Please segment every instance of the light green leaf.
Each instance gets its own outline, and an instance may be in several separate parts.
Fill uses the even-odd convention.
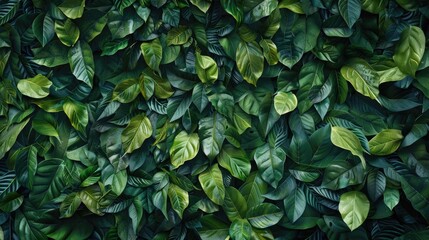
[[[173,45],[182,45],[188,42],[192,34],[192,30],[189,28],[185,26],[178,26],[180,27],[172,28],[167,34],[167,39],[166,37],[167,44],[168,46]]]
[[[362,10],[375,14],[381,13],[380,12],[385,9],[389,1],[387,0],[362,0],[361,5],[362,3]]]
[[[76,24],[74,23],[69,19],[68,19],[63,22],[64,21],[55,21],[55,32],[57,36],[64,45],[69,46],[69,47],[74,45],[78,40],[80,35],[80,31]]]
[[[224,203],[225,193],[225,187],[223,183],[223,179],[222,174],[218,166],[218,164],[215,164],[203,173],[201,173],[198,177],[200,183],[203,190],[209,198],[210,200],[219,205],[221,205]]]
[[[130,122],[124,130],[121,135],[122,145],[126,153],[130,153],[137,149],[141,147],[144,141],[152,135],[152,126],[150,120],[144,114],[140,114],[131,118]]]
[[[68,218],[72,217],[80,205],[81,204],[81,200],[79,194],[75,192],[73,192],[68,195],[65,198],[61,204],[59,209],[60,213],[60,218]]]
[[[173,209],[174,209],[181,219],[183,217],[183,213],[189,204],[189,199],[188,192],[182,189],[178,186],[174,184],[170,184],[168,188],[168,196]]]
[[[417,70],[422,59],[425,49],[425,43],[426,41],[424,32],[418,27],[414,26],[410,26],[401,32],[401,37],[395,51],[393,58],[394,61],[402,72],[411,76],[415,77],[416,70]]]
[[[354,59],[349,61],[346,65],[341,68],[341,74],[347,81],[351,83],[355,90],[363,95],[368,97],[372,99],[377,99],[379,94],[378,87],[380,83],[379,75],[365,60],[361,59]]]
[[[340,14],[343,18],[349,27],[350,29],[354,25],[357,20],[359,19],[361,11],[361,1],[359,0],[339,0],[338,2],[338,6]]]
[[[48,96],[50,92],[49,93],[49,89],[52,85],[52,82],[46,77],[40,74],[39,74],[32,78],[24,79],[23,79],[18,82],[17,87],[20,92],[24,95],[33,98],[40,99]]]
[[[204,83],[214,83],[218,78],[218,67],[216,63],[210,56],[206,56],[202,55],[198,52],[196,52],[196,57],[195,66],[197,74],[200,80]]]
[[[274,107],[277,113],[281,115],[285,114],[294,110],[297,106],[298,105],[298,101],[295,95],[291,92],[283,92],[281,91],[276,94],[274,98]]]
[[[181,131],[174,139],[173,144],[170,149],[170,153],[171,163],[175,169],[182,165],[187,161],[193,159],[197,154],[199,150],[200,144],[199,138],[196,133],[188,134],[184,131]]]
[[[123,103],[129,103],[133,101],[139,95],[140,91],[140,87],[136,80],[137,79],[127,79],[122,81],[117,85],[116,86],[113,91],[112,100],[114,100]]]
[[[398,190],[396,189],[388,189],[390,188],[386,189],[384,193],[383,194],[383,200],[386,206],[391,210],[399,203],[400,199],[400,194]]]
[[[241,6],[237,3],[237,0],[222,0],[220,1],[222,6],[227,13],[234,17],[234,18],[237,22],[239,24],[242,22],[243,18],[243,10]]]
[[[144,85],[151,84],[153,84],[154,88],[154,93],[156,97],[162,99],[166,99],[173,95],[174,91],[169,81],[161,77],[150,70],[145,70],[140,78],[143,82]]]
[[[232,223],[229,230],[229,234],[233,240],[250,240],[251,238],[252,231],[252,227],[249,222],[245,219],[237,219],[232,222]]]
[[[249,209],[247,213],[247,218],[253,227],[259,228],[264,229],[262,228],[267,228],[274,225],[278,223],[283,216],[283,211],[275,205],[270,203],[262,203],[258,205]]]
[[[0,136],[0,159],[4,157],[7,152],[12,148],[16,141],[18,136],[27,124],[28,123],[30,119],[28,117],[28,119],[20,123],[11,125],[6,129],[1,131]]]
[[[85,4],[85,0],[65,0],[63,3],[58,6],[58,7],[68,18],[73,19],[79,18],[83,15]]]
[[[88,112],[86,105],[80,102],[71,99],[67,99],[64,103],[63,105],[63,109],[65,113],[68,117],[70,121],[72,126],[77,130],[81,132],[85,132],[85,129],[89,121]]]
[[[237,64],[238,69],[241,74],[246,81],[251,84],[255,86],[258,80],[262,75],[264,68],[264,59],[262,51],[258,44],[255,42],[249,42],[241,41],[238,46],[236,53]]]
[[[226,188],[225,196],[223,206],[224,211],[228,218],[231,222],[237,219],[245,219],[247,210],[247,205],[246,201],[242,195],[236,188],[230,186]]]
[[[92,50],[88,43],[82,41],[78,41],[74,46],[74,47],[69,50],[68,56],[71,70],[73,74],[78,80],[82,81],[88,85],[88,86],[92,87],[92,83],[94,75],[95,68]]]
[[[157,38],[150,42],[143,42],[140,46],[141,51],[143,55],[145,61],[148,66],[152,69],[156,71],[159,71],[159,66],[161,63],[163,53],[163,49],[160,40]]]
[[[350,151],[353,155],[358,156],[361,160],[364,167],[366,166],[364,157],[363,156],[363,149],[357,136],[351,131],[345,128],[336,126],[331,127],[331,136],[330,134],[331,141],[334,145],[340,148]]]
[[[269,65],[274,65],[278,63],[278,56],[277,47],[273,41],[269,39],[261,39],[259,43],[263,51],[263,54]]]
[[[251,165],[250,160],[245,151],[239,148],[235,148],[233,145],[225,144],[222,149],[218,157],[218,162],[222,167],[226,169],[235,177],[242,180],[246,180],[249,174],[251,169]]]
[[[219,153],[225,138],[226,123],[226,119],[221,115],[217,113],[214,113],[213,116],[201,119],[199,123],[199,133],[201,137],[201,142],[203,149],[204,154],[210,159],[214,159]]]
[[[366,196],[362,192],[356,191],[351,191],[341,195],[339,204],[338,208],[343,220],[347,225],[350,229],[352,231],[359,227],[366,219],[369,213],[370,203]]]
[[[191,3],[197,7],[203,12],[206,13],[210,7],[212,0],[190,0]]]
[[[403,137],[401,130],[393,129],[385,129],[380,132],[369,141],[369,143],[370,153],[376,155],[388,155],[393,153],[398,149],[401,144]]]
[[[263,202],[265,198],[263,195],[267,192],[267,185],[262,179],[256,171],[251,173],[250,173],[245,182],[240,188],[240,191],[243,195],[246,200],[247,204],[249,208],[252,207],[256,206]]]

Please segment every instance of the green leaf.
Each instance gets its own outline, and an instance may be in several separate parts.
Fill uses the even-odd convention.
[[[218,78],[218,67],[216,63],[210,56],[206,56],[202,55],[198,52],[196,52],[196,56],[195,67],[197,74],[200,80],[204,83],[214,83]]]
[[[414,77],[424,53],[425,49],[425,41],[426,43],[425,35],[421,28],[414,26],[410,26],[401,32],[401,37],[399,43],[396,47],[395,52],[393,58],[394,61],[402,72],[411,76]]]
[[[0,134],[0,159],[4,157],[7,152],[12,148],[16,141],[19,135],[24,128],[26,126],[30,119],[29,119],[17,124],[13,124],[6,129],[2,130]]]
[[[375,14],[377,14],[384,10],[388,3],[388,0],[364,0],[361,2],[362,6],[362,10]]]
[[[199,234],[201,238],[202,239],[225,240],[228,236],[229,230],[229,225],[228,225],[213,215],[204,215],[200,220],[202,226],[198,231]]]
[[[373,171],[368,174],[367,181],[367,187],[368,195],[371,201],[375,202],[380,196],[382,196],[385,191],[386,185],[386,179],[385,175],[382,172],[378,171]]]
[[[333,126],[331,129],[331,136],[330,134],[331,141],[334,145],[338,147],[349,151],[354,155],[360,158],[362,162],[362,164],[365,168],[365,160],[363,156],[363,149],[357,136],[351,131],[345,128],[341,127]]]
[[[244,184],[240,187],[240,191],[243,195],[247,203],[248,207],[253,207],[258,205],[263,202],[265,198],[264,197],[263,195],[267,192],[267,185],[262,179],[257,172],[252,172],[246,180]]]
[[[174,139],[173,144],[170,149],[169,154],[170,152],[171,163],[175,169],[177,168],[185,163],[185,162],[195,158],[199,150],[200,144],[199,138],[196,133],[188,134],[184,131],[181,131]]]
[[[20,183],[30,189],[32,189],[37,169],[37,152],[38,152],[37,148],[33,146],[29,146],[28,148],[22,148],[18,150],[13,154],[18,156],[17,157],[15,165],[15,169],[18,180]]]
[[[234,18],[237,22],[239,24],[242,22],[243,18],[243,11],[242,7],[238,4],[236,0],[222,0],[220,1],[222,6],[227,13],[234,17]]]
[[[262,179],[269,183],[275,188],[276,188],[279,182],[283,176],[284,165],[286,157],[286,152],[282,148],[278,147],[272,147],[267,143],[262,146],[258,147],[255,151],[254,158],[257,165],[258,169],[261,174]]]
[[[140,82],[143,78],[143,84],[145,85],[149,84],[153,84],[154,88],[154,93],[156,97],[162,99],[166,99],[173,95],[174,92],[170,83],[170,82],[154,73],[153,71],[144,71],[141,77],[140,78]]]
[[[361,9],[361,1],[359,0],[339,0],[338,2],[338,6],[340,14],[343,18],[349,27],[350,29],[354,25],[359,18],[360,17]]]
[[[398,205],[398,204],[400,200],[400,194],[398,190],[394,189],[389,189],[388,187],[383,194],[383,200],[386,206],[391,210],[393,210],[396,205]]]
[[[0,201],[0,210],[2,210],[4,212],[13,212],[17,210],[21,205],[23,203],[24,197],[20,194],[16,192],[12,192],[3,196],[1,200]]]
[[[120,39],[133,33],[144,24],[144,20],[139,16],[133,8],[126,8],[122,15],[119,11],[115,10],[109,11],[107,15],[108,19],[107,25],[112,35],[112,39]]]
[[[210,7],[211,3],[211,0],[190,0],[191,3],[197,7],[203,12],[206,13]]]
[[[126,79],[122,81],[117,85],[116,86],[113,91],[112,99],[121,103],[129,103],[133,101],[139,95],[140,91],[140,87],[136,79]]]
[[[291,92],[284,92],[280,91],[275,95],[274,100],[274,107],[276,111],[279,115],[282,115],[292,111],[297,107],[298,103],[298,101],[295,95]]]
[[[82,17],[84,10],[85,4],[85,0],[65,0],[63,3],[58,6],[58,7],[68,18],[73,19],[74,19]]]
[[[361,59],[354,59],[349,61],[346,65],[341,68],[341,73],[342,77],[346,79],[347,81],[351,83],[354,89],[363,95],[368,97],[372,99],[377,99],[379,94],[378,88],[380,79],[378,74],[365,60]]]
[[[223,179],[222,174],[218,166],[218,164],[215,164],[203,173],[201,173],[198,177],[200,183],[203,190],[209,198],[210,200],[219,205],[221,205],[224,203],[225,193],[225,187],[223,183]]]
[[[101,56],[108,56],[113,55],[119,51],[125,49],[128,45],[128,39],[115,39],[115,40],[104,42],[102,48],[102,52]]]
[[[355,185],[363,183],[365,176],[365,172],[361,163],[355,165],[351,165],[350,163],[343,161],[344,162],[339,162],[331,164],[326,168],[322,183],[322,187],[334,190],[345,188],[349,186]]]
[[[259,43],[263,51],[263,54],[269,65],[274,65],[278,63],[278,58],[277,47],[273,41],[269,39],[261,39]]]
[[[85,129],[88,124],[89,119],[88,115],[88,111],[86,105],[80,102],[71,99],[67,99],[64,103],[63,105],[63,109],[65,113],[68,117],[70,121],[72,126],[77,130],[81,132],[85,132]]]
[[[255,86],[258,80],[262,75],[264,68],[264,60],[262,51],[259,46],[256,42],[249,42],[241,41],[238,46],[236,53],[236,58],[241,60],[236,62],[238,69],[245,80],[249,83]]]
[[[35,222],[34,219],[34,212],[31,212],[27,213],[20,210],[19,209],[16,213],[15,221],[15,227],[17,234],[20,239],[29,239],[46,240],[47,238],[43,232],[41,230],[40,225]]]
[[[251,11],[246,14],[245,19],[246,23],[252,23],[257,21],[264,17],[268,16],[276,9],[278,5],[278,1],[274,0],[262,0],[264,1],[259,1],[260,3],[251,10]]]
[[[6,23],[14,17],[17,12],[18,9],[20,4],[20,0],[10,0],[3,2],[2,3],[0,10],[0,25],[2,25]]]
[[[63,44],[70,47],[70,46],[74,46],[77,41],[78,41],[80,34],[79,28],[69,19],[63,22],[61,21],[55,21],[55,32],[57,36]]]
[[[37,39],[42,45],[42,47],[45,47],[53,38],[55,34],[54,27],[54,22],[52,18],[48,15],[42,13],[37,16],[34,21],[32,25],[32,29],[34,34]]]
[[[414,209],[421,213],[421,215],[427,222],[429,219],[429,196],[428,192],[429,188],[429,178],[421,178],[414,176],[401,177],[400,180],[403,191],[405,195],[410,202]]]
[[[66,165],[65,161],[58,159],[51,159],[49,160],[44,160],[38,164],[37,172],[35,176],[32,193],[31,191],[30,195],[30,199],[39,206],[41,206],[46,203],[59,196],[66,186],[64,176],[66,169]]]
[[[92,51],[90,46],[86,42],[82,41],[78,41],[69,51],[68,56],[69,60],[70,68],[73,74],[78,80],[82,81],[88,85],[88,86],[92,87],[92,83],[94,75],[95,68]]]
[[[245,219],[237,219],[232,222],[232,223],[229,230],[229,234],[233,240],[237,240],[241,239],[246,240],[250,240],[251,238],[252,231],[252,227],[249,222]]]
[[[121,135],[122,145],[126,153],[130,153],[137,149],[141,147],[144,141],[152,135],[152,126],[150,120],[143,114],[134,116],[130,121],[130,122],[124,130]]]
[[[295,188],[284,200],[284,206],[286,211],[286,215],[291,222],[293,223],[297,221],[302,215],[303,214],[306,207],[306,198],[304,192],[299,188]]]
[[[182,45],[188,42],[192,34],[192,30],[185,26],[178,26],[180,27],[172,28],[167,34],[167,39],[166,37],[167,44],[168,46],[173,45]]]
[[[401,130],[393,129],[385,129],[380,132],[369,141],[369,143],[370,153],[376,155],[388,155],[393,153],[398,149],[401,144],[403,137]]]
[[[350,229],[352,231],[359,227],[366,219],[369,213],[370,203],[366,196],[362,192],[356,191],[351,191],[341,195],[339,204],[338,208],[340,213],[343,220],[347,225]]]
[[[267,228],[274,225],[278,223],[283,216],[283,214],[282,210],[273,204],[269,203],[262,203],[249,209],[247,213],[247,218],[253,227],[259,228],[264,229],[262,228]]]
[[[152,69],[159,72],[159,66],[161,63],[162,58],[163,54],[163,49],[160,40],[157,38],[150,42],[143,42],[140,46],[141,51],[143,55],[145,61],[148,66]]]
[[[225,138],[225,132],[227,123],[225,118],[221,115],[217,113],[214,113],[213,116],[201,119],[199,123],[199,129],[198,129],[201,139],[201,143],[203,150],[204,154],[210,159],[214,159],[219,153]]]
[[[222,206],[229,220],[232,222],[237,219],[245,219],[247,210],[247,205],[246,201],[242,195],[236,188],[230,186],[226,188],[224,202]]]
[[[39,99],[47,97],[50,94],[49,89],[52,85],[52,82],[46,77],[40,74],[39,74],[32,78],[24,79],[23,79],[18,82],[17,87],[20,92],[24,95],[33,98]]]
[[[73,192],[65,197],[65,198],[61,204],[59,209],[60,211],[60,217],[63,218],[68,218],[72,217],[80,205],[81,204],[81,200],[79,194],[75,192]]]
[[[170,202],[173,208],[179,216],[181,218],[183,218],[183,213],[189,204],[189,199],[188,192],[182,189],[178,186],[173,184],[170,184],[168,188],[168,196],[170,200]]]
[[[32,49],[34,54],[34,58],[31,60],[35,63],[43,66],[50,67],[54,67],[66,64],[69,62],[67,55],[63,53],[68,52],[68,48],[62,44],[59,40],[54,40],[42,48],[36,48]]]
[[[251,165],[250,160],[246,153],[241,149],[228,144],[225,144],[222,148],[221,152],[218,156],[218,162],[222,167],[226,169],[235,177],[242,180],[246,180],[249,174],[251,169]]]

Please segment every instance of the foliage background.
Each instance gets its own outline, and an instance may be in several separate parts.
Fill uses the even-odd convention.
[[[428,2],[423,0],[230,0],[91,0],[0,0],[0,239],[224,239],[229,236],[233,239],[427,239],[429,215],[429,162],[428,145],[429,99]]]

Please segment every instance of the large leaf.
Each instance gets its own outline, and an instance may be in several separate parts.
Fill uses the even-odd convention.
[[[162,58],[163,50],[161,43],[159,39],[156,39],[150,42],[143,42],[140,46],[144,59],[146,63],[150,68],[154,70],[159,71],[159,66],[161,63]]]
[[[225,198],[222,206],[228,218],[231,222],[237,219],[244,219],[246,216],[247,209],[247,205],[246,201],[242,195],[238,190],[233,187],[227,187],[225,193]]]
[[[410,26],[401,32],[401,37],[397,46],[394,54],[393,59],[401,71],[405,73],[414,77],[424,53],[425,44],[426,40],[424,32],[418,27],[414,26]]]
[[[212,117],[202,118],[199,123],[199,131],[201,138],[201,142],[204,154],[210,159],[214,159],[219,153],[225,138],[226,122],[223,116],[217,113],[214,113]]]
[[[69,119],[72,126],[77,130],[81,132],[84,132],[89,120],[87,107],[82,103],[71,99],[67,99],[64,103],[63,105],[63,109],[65,113]]]
[[[367,198],[362,192],[356,191],[351,191],[341,195],[339,204],[338,208],[343,220],[347,225],[350,229],[352,231],[359,227],[364,222],[368,215],[370,206],[369,200]]]
[[[75,24],[69,19],[63,22],[61,21],[55,21],[55,32],[57,36],[63,44],[70,47],[70,46],[74,46],[75,44],[78,40],[80,36],[80,31],[76,24]]]
[[[361,9],[361,1],[357,0],[339,0],[338,2],[338,6],[341,15],[349,27],[352,28],[352,27],[359,18],[360,17]]]
[[[275,189],[283,176],[284,165],[286,157],[286,152],[282,148],[278,147],[272,147],[267,143],[262,146],[257,148],[255,152],[254,158],[262,177],[266,182],[271,184]]]
[[[282,115],[292,111],[297,107],[298,101],[296,97],[293,93],[289,92],[278,92],[274,98],[274,107],[278,114]]]
[[[363,151],[364,151],[358,138],[352,131],[342,127],[340,127],[335,126],[331,128],[331,140],[334,145],[340,148],[350,151],[353,155],[358,156],[361,160],[364,167],[365,167],[365,160],[363,156]]]
[[[122,145],[126,153],[130,153],[137,149],[141,147],[144,141],[152,135],[152,126],[150,120],[143,114],[132,117],[131,121],[124,130],[121,135]]]
[[[229,231],[229,225],[219,219],[213,215],[206,215],[201,218],[201,222],[202,228],[198,229],[199,236],[203,239],[224,240],[228,237]]]
[[[242,180],[246,180],[249,174],[251,169],[251,165],[250,160],[246,153],[242,149],[236,148],[233,145],[225,144],[222,148],[218,157],[218,162],[222,167],[226,169],[235,177]]]
[[[218,78],[218,67],[215,61],[209,56],[201,55],[198,51],[196,54],[196,58],[195,65],[196,71],[199,78],[203,83],[214,83]]]
[[[289,194],[284,200],[284,204],[286,212],[286,215],[288,218],[292,223],[297,221],[302,215],[303,214],[306,207],[306,201],[304,193],[301,188],[297,188]]]
[[[211,201],[219,205],[222,205],[224,201],[225,195],[225,187],[223,183],[223,179],[222,174],[217,164],[215,164],[212,166],[207,170],[203,173],[198,176],[198,178],[202,188]]]
[[[69,18],[72,19],[80,18],[83,14],[85,5],[85,0],[66,0],[61,4],[60,4],[58,8]]]
[[[230,235],[232,239],[237,239],[249,240],[251,239],[252,227],[249,222],[245,219],[237,219],[232,222],[232,223],[229,230],[229,235]]]
[[[66,186],[64,176],[67,169],[66,162],[62,160],[58,159],[52,159],[46,160],[38,164],[37,171],[34,181],[33,190],[30,195],[30,199],[39,206],[41,206],[46,203],[59,196]]]
[[[394,129],[385,129],[372,138],[369,142],[370,153],[376,155],[388,155],[394,153],[399,147],[403,138],[403,136],[400,130]]]
[[[189,199],[188,192],[182,189],[178,186],[173,184],[170,184],[168,190],[168,194],[170,201],[171,204],[174,210],[176,211],[180,218],[182,218],[184,210],[186,209],[189,204]]]
[[[189,38],[190,38],[192,33],[191,29],[190,29],[185,26],[180,26],[172,29],[168,32],[166,42],[167,40],[168,45],[182,45],[188,42]]]
[[[126,79],[122,81],[114,88],[112,98],[117,101],[123,103],[129,103],[131,102],[139,95],[140,91],[138,82],[134,79]]]
[[[39,74],[32,78],[24,79],[23,79],[18,82],[17,86],[19,91],[24,95],[33,98],[40,99],[48,96],[50,92],[49,89],[52,85],[52,82],[46,77],[40,74]]]
[[[54,27],[54,22],[52,18],[48,15],[44,14],[39,14],[35,19],[32,25],[32,29],[34,34],[37,39],[42,45],[43,48],[49,42],[52,40],[55,34]]]
[[[27,124],[28,123],[30,119],[28,119],[20,123],[11,125],[6,129],[1,131],[0,136],[0,158],[3,158],[8,151],[12,148],[16,141],[18,136]]]
[[[78,80],[82,81],[91,87],[92,87],[92,83],[94,75],[95,68],[92,51],[90,46],[86,42],[82,41],[78,41],[74,46],[74,47],[70,49],[68,55],[70,67],[73,74]]]
[[[349,61],[346,65],[341,68],[341,74],[347,81],[351,83],[355,90],[363,95],[368,97],[372,99],[377,99],[379,94],[378,86],[379,84],[379,78],[378,74],[365,60],[361,59],[354,59]]]
[[[247,218],[251,225],[257,228],[266,228],[274,225],[278,223],[283,216],[283,213],[281,209],[274,205],[270,203],[262,203],[258,205],[249,209],[247,213]]]
[[[9,1],[2,2],[2,4],[0,10],[0,25],[2,25],[4,24],[13,18],[18,10],[20,2],[20,0],[7,0]]]
[[[238,69],[243,77],[247,82],[256,86],[257,81],[261,76],[264,69],[264,59],[262,54],[262,50],[256,42],[249,42],[241,41],[238,46],[236,53],[236,59],[238,59],[241,61],[237,61],[237,65]]]
[[[187,161],[193,159],[197,154],[199,150],[200,144],[199,138],[196,133],[188,134],[184,131],[181,131],[174,139],[173,145],[171,146],[170,151],[171,164],[176,168],[182,165]]]

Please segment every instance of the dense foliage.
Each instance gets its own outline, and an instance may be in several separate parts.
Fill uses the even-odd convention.
[[[0,239],[226,239],[342,239],[429,239],[429,155],[428,150],[429,90],[429,3],[424,0],[65,0],[0,0]]]

